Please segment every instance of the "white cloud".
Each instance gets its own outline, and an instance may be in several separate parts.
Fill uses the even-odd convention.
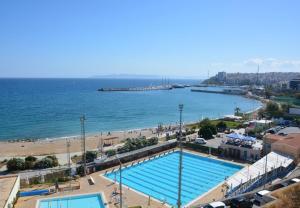
[[[282,69],[291,68],[295,68],[300,67],[300,60],[283,60],[272,58],[264,58],[266,59],[258,58],[254,58],[252,59],[247,60],[243,63],[247,66],[259,65],[271,68],[272,69],[277,69],[284,68]]]

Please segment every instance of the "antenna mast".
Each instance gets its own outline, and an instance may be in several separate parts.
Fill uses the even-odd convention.
[[[259,85],[259,63],[258,65],[256,77],[256,85]]]

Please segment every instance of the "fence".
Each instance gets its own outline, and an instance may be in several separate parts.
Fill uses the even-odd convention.
[[[210,147],[194,143],[185,142],[187,143],[183,143],[183,145],[185,148],[200,152],[202,153],[211,154],[215,156],[219,156],[220,154],[220,150],[217,148]]]
[[[170,142],[162,144],[155,145],[136,150],[118,155],[118,157],[122,163],[125,163],[133,161],[141,158],[150,156],[157,153],[175,148],[177,146],[177,142],[171,142],[170,140]],[[102,170],[113,167],[119,165],[119,161],[115,156],[111,156],[106,160],[101,163],[96,164],[94,163],[89,164],[87,168],[89,173]]]

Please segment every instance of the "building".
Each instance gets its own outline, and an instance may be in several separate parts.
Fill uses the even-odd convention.
[[[296,78],[291,80],[290,80],[289,84],[289,88],[295,90],[300,90],[300,78]]]
[[[294,115],[300,115],[300,108],[289,108],[289,114]]]
[[[253,137],[250,141],[246,138],[250,138],[242,135],[236,134],[235,135],[240,138],[229,138],[225,140],[223,140],[219,147],[221,151],[223,156],[242,160],[251,161],[251,162],[256,161],[261,158],[262,144],[254,139]],[[229,136],[228,134],[227,137]]]
[[[217,81],[222,82],[226,82],[226,78],[227,76],[226,72],[222,71],[224,72],[218,72],[217,76],[216,74]]]
[[[271,127],[271,126],[273,122],[270,120],[251,120],[253,121],[246,122],[243,124],[247,125],[246,132],[248,132],[252,130],[263,130]]]
[[[263,138],[264,143],[263,148],[264,154],[267,154],[272,151],[276,152],[293,157],[294,159],[299,161],[300,157],[300,129],[296,127],[289,127],[280,131],[276,134],[268,134]]]
[[[0,208],[12,208],[15,201],[17,197],[18,192],[20,188],[20,177],[17,175],[7,175],[3,176],[0,176]]]

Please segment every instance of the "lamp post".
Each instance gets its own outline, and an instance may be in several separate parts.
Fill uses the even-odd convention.
[[[119,179],[119,183],[120,197],[120,208],[124,207],[123,206],[122,190],[122,164],[118,156],[115,157],[118,159],[119,165],[120,175]]]
[[[177,207],[180,208],[181,206],[181,190],[182,174],[182,118],[183,104],[180,104],[179,107],[180,117],[180,121],[179,138],[179,146],[180,150],[179,155],[179,171],[178,188],[178,192]]]

